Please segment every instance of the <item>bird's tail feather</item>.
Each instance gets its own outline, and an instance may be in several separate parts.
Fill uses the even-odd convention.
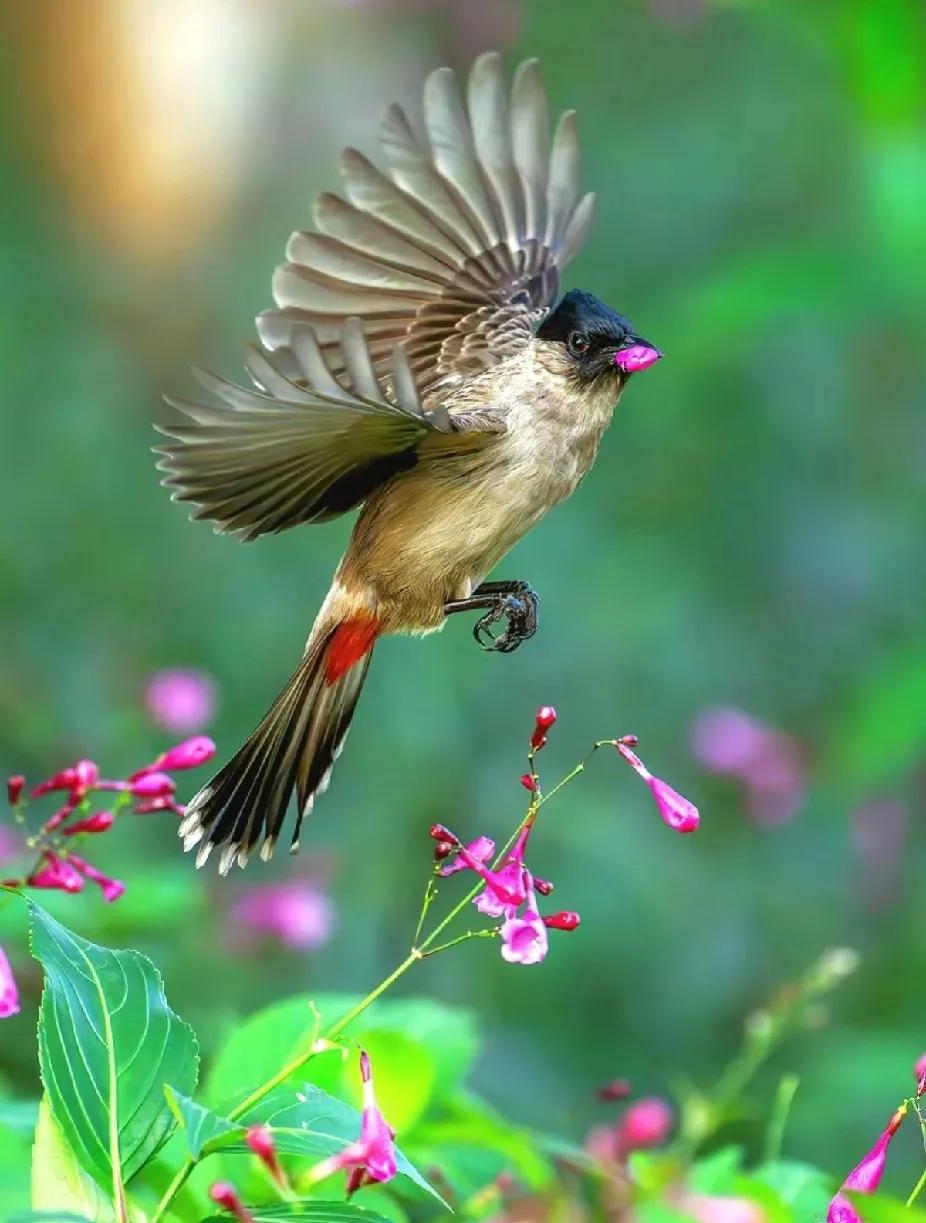
[[[203,866],[213,849],[220,848],[219,871],[225,875],[235,861],[243,868],[258,840],[262,840],[260,854],[266,861],[272,855],[294,787],[297,791],[298,811],[291,847],[295,852],[303,819],[311,811],[316,795],[325,791],[333,764],[341,750],[367,671],[379,624],[375,618],[366,614],[347,617],[311,641],[305,656],[258,727],[232,758],[190,802],[179,829],[186,851],[199,844],[196,865]]]

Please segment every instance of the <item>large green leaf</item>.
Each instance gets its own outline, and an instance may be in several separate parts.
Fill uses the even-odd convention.
[[[32,952],[45,968],[45,982],[39,1018],[39,1051],[42,1076],[55,1119],[81,1167],[109,1192],[118,1195],[124,1182],[137,1172],[168,1137],[176,1122],[165,1101],[164,1086],[169,1084],[188,1094],[196,1085],[198,1056],[195,1034],[167,1005],[159,975],[152,962],[135,951],[115,951],[97,946],[72,933],[29,900]]]
[[[255,1223],[290,1223],[294,1220],[307,1220],[311,1223],[390,1223],[383,1216],[352,1203],[309,1199],[304,1201],[249,1208]],[[228,1223],[228,1214],[208,1218],[202,1223]]]
[[[74,1154],[62,1138],[60,1130],[53,1117],[46,1097],[41,1102],[36,1123],[31,1165],[31,1205],[35,1211],[73,1214],[96,1223],[110,1223],[114,1218],[112,1203],[96,1184],[77,1164]]]

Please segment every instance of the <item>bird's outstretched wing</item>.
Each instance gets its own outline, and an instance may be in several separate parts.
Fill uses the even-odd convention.
[[[376,486],[417,462],[416,444],[430,432],[454,433],[454,424],[442,409],[425,411],[402,348],[391,351],[389,371],[378,374],[373,367],[360,322],[349,318],[341,329],[338,352],[347,376],[336,381],[310,328],[301,330],[290,355],[297,367],[298,383],[281,372],[275,360],[254,347],[248,352],[247,367],[258,389],[240,387],[207,372],[197,371],[199,382],[221,402],[206,405],[182,399],[167,399],[186,419],[179,423],[155,427],[171,441],[156,448],[165,486],[172,489],[173,500],[195,503],[194,518],[213,520],[217,529],[249,540],[305,522],[326,520],[362,502]]]
[[[340,343],[344,318],[360,318],[377,374],[387,371],[395,345],[404,343],[412,373],[425,401],[519,349],[557,297],[560,271],[582,244],[593,215],[594,196],[580,194],[578,140],[574,112],[563,113],[550,140],[546,97],[535,60],[520,64],[509,93],[499,54],[487,53],[476,61],[468,78],[465,102],[452,69],[442,68],[429,75],[424,90],[425,143],[419,140],[402,108],[390,106],[379,131],[385,170],[351,148],[342,156],[346,198],[323,193],[315,207],[316,232],[296,232],[288,242],[287,261],[276,272],[272,288],[278,308],[261,314],[256,321],[261,339],[283,368],[297,377],[298,362],[289,359],[308,329],[313,329],[334,373],[349,373],[347,356]]]

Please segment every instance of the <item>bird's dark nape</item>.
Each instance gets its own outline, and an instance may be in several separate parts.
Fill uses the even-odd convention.
[[[537,338],[545,340],[566,341],[571,332],[580,331],[610,336],[619,341],[621,337],[633,335],[633,326],[626,317],[613,310],[594,295],[582,290],[569,290],[536,331]]]

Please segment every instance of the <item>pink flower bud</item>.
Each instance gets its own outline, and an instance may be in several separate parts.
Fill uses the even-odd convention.
[[[905,1117],[909,1107],[904,1103],[896,1110],[874,1146],[847,1176],[841,1188],[867,1194],[874,1193],[880,1183],[885,1168],[887,1152],[890,1143]]]
[[[916,1095],[919,1097],[926,1093],[926,1052],[920,1056],[914,1067],[914,1075],[916,1083]]]
[[[286,1178],[278,1158],[270,1130],[264,1126],[254,1126],[247,1129],[245,1138],[247,1146],[261,1161],[274,1181],[281,1187],[286,1186]]]
[[[50,778],[35,786],[31,791],[31,797],[39,797],[47,793],[57,790],[71,790],[77,782],[77,775],[74,767],[68,767],[55,774]]]
[[[74,811],[78,805],[78,801],[74,796],[72,790],[72,797],[50,817],[45,822],[42,829],[46,832],[52,832],[61,825]]]
[[[43,855],[47,865],[37,872],[27,877],[26,885],[38,889],[61,890],[71,894],[80,892],[84,885],[84,878],[71,862],[60,858],[47,850]]]
[[[99,886],[103,894],[103,898],[106,903],[111,903],[119,899],[125,893],[125,884],[118,880],[110,878],[100,872],[90,864],[81,858],[73,854],[68,857],[71,864],[83,875]]]
[[[524,773],[520,779],[520,783],[529,793],[536,793],[538,789],[537,783],[534,777],[528,773]]]
[[[650,789],[663,822],[672,829],[683,834],[692,832],[699,826],[700,818],[697,808],[665,782],[653,776],[624,740],[615,740],[615,747],[623,758],[646,783]]]
[[[611,1102],[627,1098],[631,1094],[632,1088],[628,1079],[616,1079],[604,1084],[599,1088],[597,1093],[598,1099],[604,1102]]]
[[[535,877],[534,880],[534,887],[537,892],[544,896],[550,895],[554,889],[554,885],[551,881]]]
[[[131,775],[129,780],[133,782],[144,775],[158,771],[166,772],[194,768],[204,764],[214,756],[216,749],[214,742],[208,736],[198,735],[183,741],[159,755],[154,762]]]
[[[18,1013],[20,1009],[18,989],[11,967],[2,947],[0,945],[0,1019],[8,1018]]]
[[[435,844],[433,857],[435,862],[442,862],[452,853],[455,848],[451,842],[447,841],[440,841]]]
[[[637,746],[639,742],[637,734],[629,733],[619,737],[616,741],[616,745],[621,744],[633,748]]]
[[[545,916],[542,919],[544,925],[549,928],[567,931],[575,930],[580,925],[580,916],[577,912],[571,911],[560,911],[551,915]]]
[[[150,772],[142,775],[130,782],[130,789],[132,794],[144,798],[156,798],[169,797],[174,793],[176,786],[172,778],[163,772]]]
[[[209,1196],[213,1202],[231,1213],[241,1223],[253,1223],[253,1216],[244,1206],[236,1190],[229,1182],[217,1182],[210,1187]]]
[[[667,1139],[672,1128],[674,1117],[672,1108],[666,1101],[655,1097],[645,1097],[631,1105],[620,1120],[617,1127],[617,1150],[622,1156],[633,1150],[660,1145]]]
[[[94,834],[108,830],[112,825],[114,821],[113,813],[109,811],[101,811],[77,821],[63,830],[63,836],[70,837],[82,833]]]
[[[7,794],[9,805],[14,807],[18,804],[24,788],[25,783],[25,779],[23,775],[13,775],[8,778],[7,783]]]
[[[436,841],[449,841],[454,844],[459,844],[458,838],[443,825],[439,823],[435,823],[430,826],[429,831],[429,836]]]
[[[74,767],[75,780],[74,785],[75,792],[82,798],[95,784],[99,778],[99,767],[92,761],[82,758]]]
[[[540,750],[546,745],[546,732],[555,724],[557,717],[554,707],[545,705],[540,707],[537,712],[535,722],[535,727],[530,740],[530,748],[535,752]]]

